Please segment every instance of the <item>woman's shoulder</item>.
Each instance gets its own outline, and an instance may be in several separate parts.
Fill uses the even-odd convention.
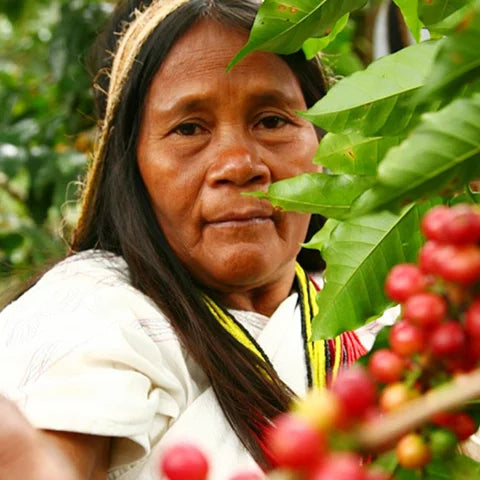
[[[98,250],[88,250],[68,257],[51,268],[30,288],[1,312],[0,317],[4,323],[10,320],[17,322],[22,318],[37,319],[49,323],[64,317],[66,322],[82,319],[82,323],[88,324],[90,319],[98,325],[106,322],[137,323],[141,318],[164,319],[163,315],[151,300],[131,285],[128,267],[124,259],[109,252]]]
[[[87,250],[72,255],[59,262],[46,272],[36,284],[41,286],[58,282],[81,283],[96,285],[125,286],[130,285],[128,267],[125,261],[122,257],[107,251],[101,250]]]

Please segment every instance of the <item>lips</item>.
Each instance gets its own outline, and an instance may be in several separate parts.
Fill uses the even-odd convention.
[[[232,211],[220,212],[208,219],[208,224],[222,224],[237,223],[237,224],[253,222],[253,223],[262,221],[271,220],[273,215],[273,208],[249,208],[247,209],[237,209]]]

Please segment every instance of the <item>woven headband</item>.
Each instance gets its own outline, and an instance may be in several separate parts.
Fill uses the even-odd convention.
[[[107,102],[104,119],[100,126],[100,130],[91,161],[82,195],[80,214],[74,234],[73,243],[74,248],[82,239],[88,229],[89,224],[92,220],[89,212],[94,203],[102,173],[104,160],[104,156],[115,116],[124,88],[138,54],[145,43],[158,25],[170,14],[190,0],[154,0],[146,9],[134,11],[134,20],[129,23],[119,39],[109,75],[110,79],[107,95]]]

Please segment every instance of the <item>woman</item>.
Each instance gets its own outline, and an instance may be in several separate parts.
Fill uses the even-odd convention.
[[[19,420],[21,439],[27,438],[30,466],[61,468],[41,439],[47,438],[56,445],[55,454],[76,471],[71,478],[112,478],[153,479],[151,452],[183,439],[197,442],[212,460],[212,479],[224,479],[239,469],[260,471],[269,465],[260,439],[264,426],[310,386],[323,387],[342,365],[353,361],[365,350],[353,333],[325,343],[307,341],[315,308],[314,285],[295,262],[310,221],[309,215],[277,211],[266,201],[242,194],[267,189],[272,182],[317,169],[311,162],[319,141],[313,127],[295,113],[312,105],[324,92],[324,80],[316,62],[307,62],[301,53],[286,57],[257,51],[226,73],[226,65],[247,40],[258,4],[242,0],[161,0],[140,4],[130,0],[118,8],[104,38],[99,60],[104,62],[105,51],[116,53],[99,67],[96,88],[102,131],[88,177],[70,258],[53,268],[38,283],[4,311],[0,320],[1,360],[10,367],[0,374],[0,389],[13,399],[38,431]]]

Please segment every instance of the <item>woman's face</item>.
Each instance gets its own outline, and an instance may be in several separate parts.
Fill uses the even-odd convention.
[[[250,55],[227,73],[224,68],[247,40],[247,33],[226,28],[209,20],[201,20],[176,43],[154,78],[145,104],[137,152],[140,172],[150,197],[158,221],[172,249],[191,274],[204,285],[222,292],[239,292],[275,284],[288,278],[291,282],[294,262],[309,222],[309,215],[281,212],[272,208],[268,201],[243,196],[242,192],[266,191],[272,182],[317,169],[312,162],[318,143],[313,127],[294,113],[306,107],[299,83],[287,64],[279,57],[270,53],[257,52]]]

